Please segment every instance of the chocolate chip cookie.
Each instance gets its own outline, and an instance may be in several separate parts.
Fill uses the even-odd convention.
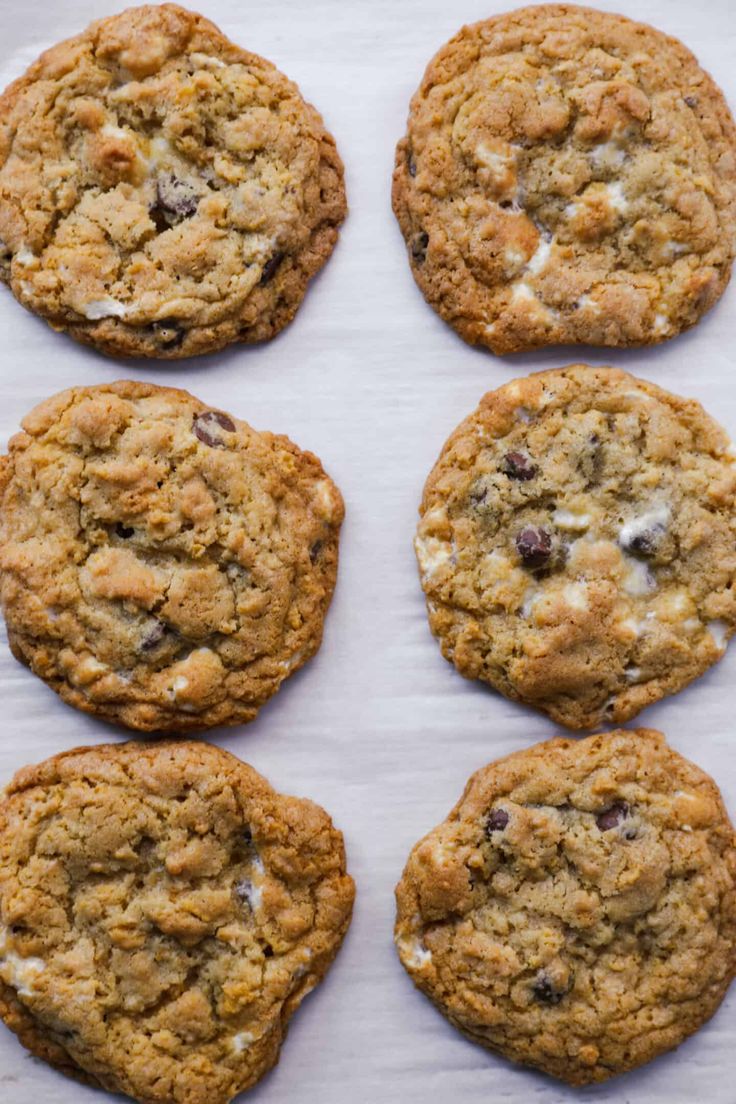
[[[448,818],[414,847],[397,890],[396,944],[402,963],[416,984],[465,1035],[488,1049],[576,1085],[605,1080],[657,1057],[697,1030],[715,1013],[736,970],[736,838],[716,785],[704,772],[669,748],[658,731],[618,731],[577,741],[556,738],[479,769]]]
[[[288,675],[303,665],[319,648],[324,620],[336,580],[339,530],[343,514],[341,495],[314,455],[301,451],[285,437],[258,431],[182,391],[129,381],[65,391],[38,406],[25,419],[0,467],[0,593],[12,652],[73,706],[136,729],[179,732],[250,721]]]
[[[0,275],[22,304],[77,339],[113,355],[174,358],[212,352],[232,342],[269,340],[294,317],[310,280],[331,254],[346,211],[342,163],[318,113],[271,63],[234,45],[211,22],[174,4],[134,8],[92,24],[86,32],[45,52],[0,98]]]
[[[353,881],[346,873],[343,840],[326,813],[312,802],[278,794],[251,768],[220,749],[200,743],[132,744],[74,750],[17,773],[0,804],[0,1016],[31,1052],[67,1074],[114,1093],[125,1093],[146,1104],[224,1104],[257,1081],[276,1063],[291,1015],[327,972],[349,925],[354,895]]]
[[[736,128],[720,90],[681,43],[652,28],[611,13],[569,5],[543,5],[518,10],[462,29],[433,59],[411,104],[407,135],[398,143],[392,203],[406,241],[413,274],[426,299],[468,343],[486,345],[498,355],[560,342],[626,346],[661,342],[693,324],[719,299],[729,279],[736,237]]]
[[[722,657],[736,624],[736,465],[726,434],[698,405],[618,370],[577,365],[516,380],[484,396],[477,410],[450,436],[426,484],[415,545],[432,629],[445,655],[465,677],[484,679],[507,697],[536,707],[573,729],[629,719],[647,705],[683,687]]]

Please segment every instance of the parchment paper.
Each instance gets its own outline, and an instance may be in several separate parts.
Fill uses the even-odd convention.
[[[577,360],[618,365],[677,392],[697,397],[736,436],[736,284],[696,329],[655,349],[626,352],[561,348],[502,359],[464,345],[423,301],[412,280],[389,200],[394,144],[404,129],[408,102],[431,55],[462,25],[514,6],[498,0],[263,0],[202,0],[200,9],[238,43],[273,60],[322,112],[346,163],[350,215],[334,257],[314,283],[295,322],[273,343],[176,364],[112,361],[80,347],[26,312],[0,287],[0,444],[3,448],[24,414],[38,401],[64,387],[130,377],[179,386],[261,428],[281,431],[317,453],[344,493],[347,505],[339,581],[321,652],[248,727],[215,731],[210,738],[251,763],[280,790],[313,797],[327,808],[346,835],[350,867],[359,887],[355,916],[348,939],[326,982],[307,1000],[294,1021],[279,1067],[249,1095],[253,1104],[427,1104],[508,1104],[557,1104],[578,1099],[604,1104],[735,1104],[736,989],[710,1024],[676,1052],[611,1083],[579,1093],[514,1067],[466,1041],[413,989],[392,948],[393,889],[412,844],[447,814],[471,772],[492,759],[555,734],[553,723],[461,678],[443,659],[428,629],[411,544],[422,484],[446,437],[486,391],[515,376]],[[121,739],[119,731],[73,711],[12,658],[0,640],[0,786],[21,766],[74,746]],[[736,644],[719,665],[685,692],[645,711],[639,720],[666,732],[672,744],[713,774],[736,815]],[[736,12],[730,0],[615,0],[614,9],[652,23],[688,43],[736,107]],[[119,8],[112,0],[0,1],[0,81],[3,87],[46,47]],[[8,1031],[0,1027],[0,1103],[102,1104],[106,1094],[78,1086],[31,1058]]]

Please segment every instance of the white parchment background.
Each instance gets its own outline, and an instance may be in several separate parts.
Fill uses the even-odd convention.
[[[0,289],[0,443],[3,447],[25,413],[40,399],[65,387],[131,377],[188,388],[201,398],[260,427],[284,432],[318,454],[343,491],[347,503],[339,582],[321,652],[247,728],[215,731],[210,738],[255,765],[279,790],[312,797],[326,807],[344,832],[358,893],[354,923],[330,976],[296,1016],[278,1068],[249,1095],[253,1104],[447,1103],[556,1104],[577,1099],[608,1104],[735,1103],[736,990],[708,1026],[676,1052],[607,1085],[576,1092],[530,1072],[520,1071],[463,1040],[412,987],[392,950],[393,890],[411,844],[447,814],[471,772],[489,760],[555,734],[553,723],[461,678],[442,658],[428,630],[410,542],[423,481],[448,433],[486,391],[517,375],[578,360],[617,364],[677,392],[697,397],[736,437],[736,284],[696,330],[654,349],[628,352],[558,349],[501,359],[466,346],[425,305],[412,280],[389,200],[393,147],[404,128],[408,102],[430,57],[462,24],[505,10],[504,0],[203,0],[200,9],[238,43],[273,60],[321,110],[345,160],[351,213],[333,258],[312,288],[294,324],[274,343],[172,365],[108,360],[52,332]],[[0,786],[21,766],[79,744],[120,739],[118,731],[76,713],[11,658],[0,641]],[[736,815],[736,645],[719,665],[688,690],[641,714],[642,723],[662,728],[676,747],[714,775]],[[736,107],[736,13],[731,0],[615,0],[614,9],[652,23],[688,43]],[[0,82],[4,86],[47,46],[119,7],[110,0],[0,0]],[[0,1027],[0,1103],[91,1104],[106,1099],[30,1059],[10,1033]]]

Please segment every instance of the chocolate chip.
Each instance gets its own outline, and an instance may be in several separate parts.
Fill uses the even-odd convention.
[[[159,344],[165,348],[173,348],[179,346],[183,341],[186,334],[186,330],[176,319],[165,319],[152,323],[151,328]]]
[[[654,524],[649,528],[633,532],[630,536],[621,539],[621,543],[625,550],[639,557],[648,558],[656,555],[665,532],[665,527],[660,524]]]
[[[156,620],[147,630],[142,638],[140,647],[144,651],[150,651],[157,647],[162,641],[169,631],[169,627],[162,622]]]
[[[501,469],[508,477],[521,481],[527,481],[532,479],[537,474],[538,468],[534,465],[526,454],[516,451],[512,451],[505,454],[502,461]]]
[[[273,957],[274,953],[273,947],[269,944],[264,945],[263,953],[265,958],[269,958]]]
[[[159,204],[155,203],[149,207],[149,215],[158,233],[162,233],[169,230],[172,224],[166,214],[165,210]]]
[[[164,215],[173,216],[174,221],[182,220],[193,216],[197,209],[200,197],[192,184],[177,177],[172,173],[163,173],[157,179],[157,207],[164,212]]]
[[[135,529],[131,527],[124,526],[120,521],[116,525],[115,530],[116,534],[123,539],[127,539],[134,535]]]
[[[692,95],[688,95],[684,97],[684,102],[691,108],[695,108],[698,104],[698,100],[697,96]]]
[[[193,426],[193,431],[198,439],[208,446],[224,448],[227,446],[218,429],[234,432],[236,427],[230,418],[225,414],[218,411],[207,411],[194,417]]]
[[[509,200],[502,200],[499,205],[502,209],[510,209],[513,205],[513,201]]]
[[[412,257],[415,263],[421,264],[425,261],[429,240],[429,236],[425,231],[414,236],[411,241],[410,246]]]
[[[283,252],[277,252],[267,261],[263,268],[259,283],[261,286],[269,283],[274,276],[280,265],[284,257]]]
[[[596,824],[601,832],[605,832],[617,827],[629,814],[629,806],[627,802],[623,801],[617,801],[606,810],[596,816]]]
[[[598,483],[603,470],[605,459],[603,446],[598,435],[594,433],[589,437],[586,445],[578,460],[579,469],[586,479],[588,486]]]
[[[552,980],[544,971],[540,971],[537,975],[532,987],[532,991],[536,1000],[543,1004],[558,1005],[563,998],[567,990],[561,990],[554,984]]]
[[[242,835],[243,840],[248,844],[252,843],[252,832],[250,826],[246,825],[243,830]]]
[[[323,543],[320,539],[311,546],[309,553],[312,564],[315,564],[320,555],[323,548]]]
[[[471,489],[468,494],[468,498],[471,504],[476,507],[481,506],[486,501],[488,490],[482,483],[476,483]]]
[[[251,897],[253,893],[253,884],[249,879],[245,879],[235,884],[235,893],[240,900],[250,904]]]
[[[498,831],[503,831],[506,827],[509,821],[509,815],[504,809],[492,809],[487,818],[485,828],[486,836],[490,838],[491,834]]]
[[[552,550],[552,538],[546,530],[537,526],[527,526],[516,535],[516,548],[524,566],[531,569],[543,567],[548,563]]]
[[[407,165],[409,174],[412,178],[416,177],[417,168],[416,163],[411,153],[407,153]]]

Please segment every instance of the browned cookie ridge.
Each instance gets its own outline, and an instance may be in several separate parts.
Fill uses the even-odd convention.
[[[0,801],[0,1016],[31,1052],[67,1074],[149,1104],[224,1104],[259,1080],[276,1062],[292,1014],[330,968],[350,922],[355,887],[346,872],[343,839],[323,810],[309,801],[277,794],[253,769],[220,749],[200,743],[107,746],[71,751],[18,773]]]
[[[495,1052],[576,1085],[605,1080],[634,1068],[678,1045],[711,1017],[723,999],[736,970],[736,838],[716,785],[704,772],[669,748],[660,733],[645,729],[615,732],[578,741],[557,739],[507,757],[476,772],[449,817],[413,848],[397,890],[396,944],[402,962],[415,983],[466,1036]]]
[[[736,464],[726,433],[700,406],[616,369],[576,365],[519,379],[485,395],[478,408],[451,435],[426,483],[415,544],[431,627],[445,655],[465,677],[482,679],[510,698],[534,706],[570,728],[592,728],[606,721],[624,722],[652,702],[683,687],[720,659],[736,626]]]
[[[318,113],[271,63],[232,44],[211,22],[172,3],[131,9],[92,24],[84,33],[49,50],[0,96],[0,275],[21,303],[59,329],[110,354],[170,358],[208,353],[236,341],[254,342],[271,338],[294,317],[310,280],[331,254],[346,210],[342,163]]]
[[[570,5],[543,5],[514,11],[462,29],[432,60],[411,105],[407,133],[397,147],[392,203],[406,241],[413,274],[426,299],[464,339],[502,354],[549,344],[572,343],[625,346],[659,342],[694,324],[722,293],[730,277],[736,226],[736,128],[720,90],[682,43],[654,29],[614,14]]]
[[[342,498],[314,455],[300,450],[285,437],[258,431],[184,392],[141,383],[124,382],[65,391],[41,404],[24,419],[24,431],[13,438],[0,470],[0,593],[12,652],[73,706],[136,729],[179,732],[250,721],[286,678],[317,652],[336,579]]]

